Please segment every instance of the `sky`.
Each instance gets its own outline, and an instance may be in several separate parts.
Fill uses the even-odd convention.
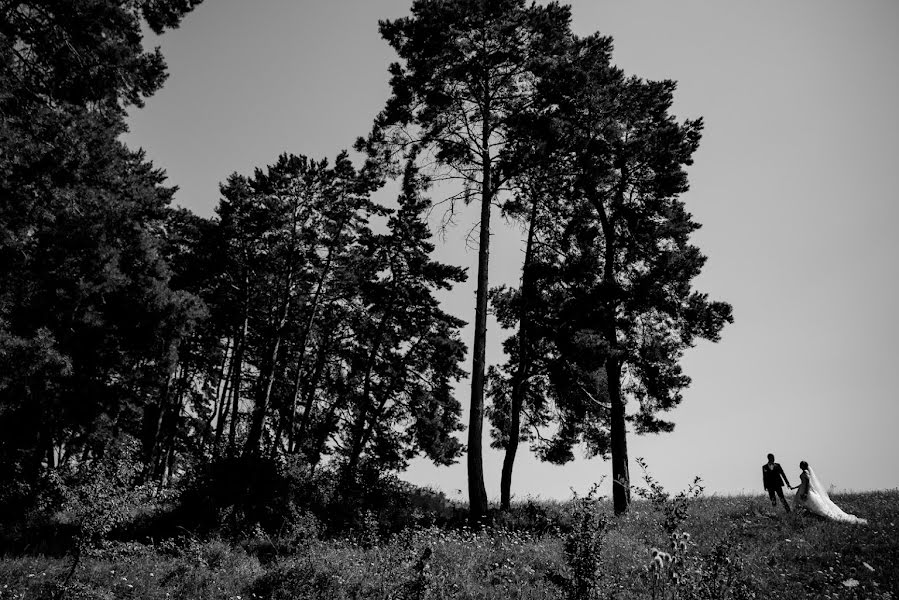
[[[673,433],[628,439],[632,482],[642,483],[634,457],[644,457],[652,474],[670,491],[679,491],[700,475],[708,494],[762,494],[760,467],[772,451],[794,485],[799,484],[799,460],[808,460],[824,484],[841,491],[899,488],[899,395],[894,377],[899,369],[899,234],[899,35],[899,4],[893,0],[851,2],[828,0],[721,2],[690,0],[573,0],[572,27],[581,36],[598,31],[615,39],[614,62],[630,75],[678,81],[673,112],[681,119],[703,116],[707,127],[689,174],[692,189],[682,198],[701,228],[692,239],[709,258],[695,288],[733,305],[735,322],[724,329],[719,343],[702,342],[686,352],[681,365],[692,380],[681,405],[668,415],[677,424]],[[179,188],[174,202],[209,217],[218,201],[218,185],[232,172],[245,173],[274,162],[281,152],[332,158],[366,132],[389,94],[387,66],[396,56],[378,34],[377,20],[407,15],[412,0],[206,0],[175,30],[144,41],[161,47],[171,74],[163,89],[130,115],[126,144],[143,149]],[[563,467],[540,463],[522,447],[513,478],[513,498],[565,499],[606,477],[599,490],[609,495],[611,463],[583,457]],[[447,312],[473,322],[477,250],[464,241],[477,216],[470,209],[437,245],[436,259],[469,268],[469,281],[442,297]],[[491,247],[491,285],[517,284],[522,255],[522,231],[496,218]],[[402,478],[442,490],[455,499],[467,497],[465,459],[447,468],[415,460]],[[498,500],[502,453],[488,449],[484,466],[488,497]],[[489,321],[487,358],[490,365],[503,362],[500,342],[507,334]],[[458,384],[458,400],[469,403],[469,381]],[[472,327],[462,337],[471,347]]]

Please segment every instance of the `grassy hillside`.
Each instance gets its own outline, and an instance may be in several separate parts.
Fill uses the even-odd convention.
[[[712,497],[681,501],[687,514],[678,513],[676,499],[639,500],[625,518],[613,518],[607,500],[521,504],[484,531],[426,526],[427,518],[396,535],[380,539],[375,521],[342,539],[317,539],[313,522],[277,539],[260,534],[240,541],[197,540],[187,532],[180,538],[154,543],[112,542],[85,555],[68,585],[67,598],[209,599],[214,598],[330,599],[353,598],[663,598],[899,598],[899,491],[836,495],[835,500],[844,509],[870,520],[868,527],[826,522],[808,514],[785,514],[760,496]],[[57,595],[70,569],[71,557],[24,555],[0,559],[0,598],[45,598]],[[670,532],[675,534],[677,545],[672,547]]]

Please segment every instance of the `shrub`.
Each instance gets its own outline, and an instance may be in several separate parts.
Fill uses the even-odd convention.
[[[655,478],[650,475],[646,462],[638,457],[636,461],[643,471],[643,476],[648,489],[637,487],[632,488],[635,494],[649,501],[651,505],[662,517],[661,526],[667,536],[671,536],[680,530],[682,523],[686,520],[690,503],[702,495],[704,488],[701,482],[701,478],[697,476],[687,489],[680,492],[672,497]]]
[[[238,457],[217,460],[198,468],[186,481],[174,517],[177,522],[188,525],[192,531],[202,535],[218,532],[230,537],[239,538],[252,537],[258,528],[270,535],[290,530],[292,524],[301,519],[303,505],[309,502],[308,496],[321,493],[316,482],[307,477],[305,471],[295,465],[268,458]]]
[[[599,484],[595,484],[584,498],[579,498],[576,494],[572,502],[572,528],[564,537],[563,546],[565,561],[569,572],[563,583],[568,598],[572,600],[587,600],[598,597],[601,574],[599,566],[603,540],[609,523],[608,519],[600,508],[600,497],[596,496]]]
[[[653,598],[673,598],[715,600],[750,597],[749,591],[740,579],[742,567],[738,549],[726,538],[714,546],[711,551],[704,552],[699,548],[689,532],[683,530],[683,524],[687,520],[690,507],[702,495],[703,489],[700,478],[696,477],[687,489],[672,496],[650,474],[644,460],[638,457],[637,461],[643,472],[648,489],[635,488],[635,493],[649,502],[651,507],[660,517],[656,522],[667,543],[649,548],[649,562],[643,567],[641,579]]]

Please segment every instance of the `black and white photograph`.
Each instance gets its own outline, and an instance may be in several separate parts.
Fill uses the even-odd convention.
[[[672,0],[0,0],[0,600],[602,600],[899,599],[899,287],[899,1],[763,0],[742,3]]]

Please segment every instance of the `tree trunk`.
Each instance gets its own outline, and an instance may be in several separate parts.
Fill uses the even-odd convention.
[[[475,526],[479,525],[487,513],[488,504],[483,472],[482,439],[484,408],[485,360],[487,313],[488,274],[490,231],[490,220],[493,196],[489,150],[489,125],[486,118],[483,127],[483,146],[486,153],[484,161],[481,206],[481,212],[476,300],[474,344],[473,349],[473,362],[471,378],[471,396],[469,420],[467,465],[468,473],[469,503],[469,521]]]
[[[534,290],[531,263],[533,255],[533,247],[539,203],[535,195],[532,207],[522,275],[521,297],[520,302],[518,363],[512,385],[511,400],[511,418],[509,436],[506,446],[501,475],[501,510],[508,511],[510,507],[512,474],[518,447],[520,442],[521,414],[527,389],[526,383],[529,376],[531,358],[529,351],[530,316],[529,309]]]
[[[361,454],[364,449],[365,429],[371,407],[371,397],[372,375],[380,348],[383,341],[385,329],[390,318],[391,307],[389,305],[378,326],[366,366],[361,402],[358,416],[353,428],[350,450],[344,478],[349,482],[354,477]]]
[[[303,369],[308,342],[314,324],[325,283],[330,272],[334,251],[347,220],[341,221],[332,244],[328,248],[328,254],[321,274],[317,283],[310,309],[310,313],[301,335],[297,363],[297,370],[290,407],[287,417],[288,442],[287,447],[289,453],[293,452],[295,434],[294,434],[296,406],[301,388]],[[304,417],[308,411],[308,407],[304,407]]]
[[[228,457],[233,457],[236,453],[236,431],[239,418],[239,407],[240,401],[243,366],[243,359],[248,329],[248,308],[245,303],[244,310],[242,327],[237,333],[235,337],[235,349],[231,369],[233,376],[233,382],[231,387],[232,401],[231,418],[229,426],[229,431],[227,453]]]
[[[144,477],[149,480],[158,477],[159,473],[158,469],[163,433],[163,425],[168,413],[174,388],[179,384],[175,381],[180,381],[184,370],[184,366],[176,364],[167,378],[166,385],[158,404],[158,412],[155,417],[148,439],[149,444],[145,454],[146,468]]]
[[[306,437],[307,430],[311,419],[313,405],[317,388],[328,357],[325,344],[321,343],[319,348],[313,373],[304,390],[304,403],[303,412],[298,431],[294,434],[292,430],[289,439],[288,450],[291,454],[299,451],[300,444]]]
[[[620,360],[611,357],[606,363],[606,371],[611,409],[610,438],[610,445],[612,460],[613,484],[613,503],[615,514],[622,514],[626,512],[630,503],[630,483],[627,448],[625,410],[620,388],[621,369]]]
[[[284,288],[280,314],[274,329],[274,338],[271,343],[270,353],[263,363],[263,371],[260,375],[261,385],[257,385],[257,392],[249,430],[244,448],[244,456],[256,456],[261,450],[260,445],[275,376],[280,346],[289,314],[292,297],[295,258],[293,254],[297,251],[296,242],[296,231],[298,219],[296,197],[294,197],[293,222],[288,267],[284,283]]]
[[[625,403],[621,391],[621,373],[622,363],[617,336],[617,294],[618,286],[615,276],[616,271],[615,267],[617,246],[617,238],[614,225],[610,220],[606,208],[600,199],[596,197],[595,186],[591,186],[587,195],[599,214],[605,244],[603,278],[606,297],[606,306],[602,328],[605,339],[609,346],[609,356],[606,361],[606,373],[610,404],[610,448],[612,459],[613,483],[613,505],[615,514],[621,515],[626,512],[630,503],[630,482],[627,452]],[[619,204],[623,203],[624,187],[628,177],[626,169],[622,169],[621,179],[615,199]]]
[[[220,377],[222,381],[221,386],[220,396],[218,400],[219,405],[213,444],[213,457],[217,459],[221,451],[221,444],[225,423],[229,415],[230,399],[230,387],[232,379],[232,370],[234,365],[232,340],[229,338],[226,350],[225,359],[233,359],[227,361],[226,367],[222,371]]]
[[[262,434],[264,428],[275,375],[280,345],[289,307],[289,300],[285,300],[282,314],[275,332],[274,338],[271,342],[270,351],[263,364],[263,369],[259,377],[261,381],[257,386],[257,391],[249,429],[243,452],[245,456],[255,456],[259,454]]]
[[[170,484],[173,478],[172,467],[175,461],[175,450],[177,439],[179,421],[184,410],[185,391],[187,391],[189,374],[189,370],[183,367],[172,408],[164,423],[164,433],[162,437],[163,444],[156,468],[156,477],[158,481],[158,492]]]
[[[219,421],[222,411],[222,395],[228,390],[225,384],[225,372],[227,368],[230,348],[230,337],[226,344],[226,348],[218,367],[217,366],[216,385],[216,392],[212,404],[212,409],[209,417],[204,424],[203,430],[200,437],[203,445],[208,445],[213,446],[214,433],[213,430],[213,423]],[[208,385],[212,377],[211,373],[207,372],[204,383],[204,388]]]

